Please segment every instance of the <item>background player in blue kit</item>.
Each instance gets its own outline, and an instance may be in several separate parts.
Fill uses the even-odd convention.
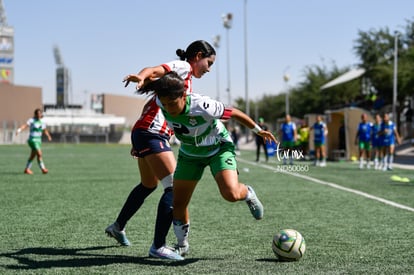
[[[311,126],[310,131],[314,131],[314,135],[315,157],[315,164],[316,166],[325,167],[326,165],[326,151],[325,147],[326,137],[328,133],[328,130],[326,125],[321,115],[317,115],[317,121]]]
[[[366,163],[366,166],[369,170],[371,166],[370,162],[371,154],[372,127],[372,123],[368,121],[368,116],[364,112],[361,116],[361,122],[359,123],[355,139],[355,145],[357,145],[359,149],[359,168],[362,169],[364,168],[364,164]]]
[[[382,135],[383,139],[383,165],[382,169],[385,171],[388,170],[392,170],[392,165],[393,165],[395,145],[397,141],[399,145],[401,141],[399,134],[395,125],[394,122],[393,122],[389,120],[389,116],[386,112],[383,116],[383,121],[381,125],[381,130],[380,134]]]
[[[372,156],[374,159],[374,169],[377,170],[381,169],[382,165],[382,160],[383,154],[382,149],[383,151],[383,137],[384,136],[380,135],[381,129],[382,119],[379,113],[375,115],[375,120],[372,126]]]
[[[296,124],[291,120],[291,116],[290,115],[286,115],[285,117],[285,121],[281,124],[280,128],[281,140],[281,146],[284,151],[286,151],[283,158],[283,164],[287,164],[287,159],[289,159],[289,164],[293,166],[293,157],[291,156],[292,152],[294,149],[297,138],[297,131]]]

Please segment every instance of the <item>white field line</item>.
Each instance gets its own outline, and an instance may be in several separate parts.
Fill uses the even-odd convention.
[[[287,174],[293,176],[324,185],[341,190],[348,192],[368,198],[398,208],[414,212],[414,208],[407,206],[391,201],[372,195],[367,193],[350,188],[345,187],[329,182],[321,180],[308,176],[302,174],[285,171],[281,170],[277,170],[276,168],[269,165],[260,164],[242,159],[241,158],[237,158],[238,161],[250,164],[255,166],[259,166],[275,172]]]

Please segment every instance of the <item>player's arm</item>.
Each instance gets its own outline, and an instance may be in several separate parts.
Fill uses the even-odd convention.
[[[394,128],[394,132],[396,139],[396,140],[398,144],[401,144],[401,138],[396,128]]]
[[[143,87],[150,82],[155,80],[161,77],[166,74],[167,70],[161,65],[153,67],[147,67],[141,70],[139,73],[135,74],[130,74],[125,77],[124,76],[123,82],[125,82],[125,87],[127,87],[131,81],[137,83],[136,85],[136,89],[138,90]]]
[[[50,141],[52,140],[52,138],[48,130],[46,129],[43,130],[43,131],[46,136],[47,136],[49,142]]]
[[[247,127],[260,136],[266,141],[273,141],[277,143],[278,142],[274,136],[270,131],[263,130],[260,126],[255,123],[253,119],[251,119],[248,115],[241,111],[235,108],[231,108],[231,117],[243,125]]]
[[[28,128],[28,125],[27,124],[23,124],[17,129],[16,134],[16,136],[21,132],[27,128]]]
[[[295,124],[294,127],[293,131],[294,135],[294,141],[296,142],[298,139],[298,132]]]

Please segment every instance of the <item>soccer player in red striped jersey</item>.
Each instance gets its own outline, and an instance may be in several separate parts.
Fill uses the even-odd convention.
[[[160,180],[164,188],[164,192],[159,202],[154,235],[154,241],[149,252],[150,256],[164,259],[177,260],[183,260],[182,256],[166,245],[166,237],[172,223],[172,195],[173,175],[176,165],[174,155],[170,147],[169,142],[172,132],[153,96],[145,105],[141,116],[137,121],[132,129],[131,138],[132,145],[131,154],[138,159],[138,166],[142,180],[130,193],[115,222],[105,229],[106,233],[117,240],[122,245],[130,245],[125,233],[125,227],[128,221],[139,209],[145,200],[156,188]],[[187,93],[192,93],[192,77],[200,78],[206,73],[210,71],[210,67],[214,64],[216,55],[214,48],[208,42],[201,40],[193,41],[185,50],[178,49],[176,53],[180,59],[152,67],[146,67],[136,74],[129,74],[124,78],[125,88],[131,82],[135,82],[137,90],[149,83],[172,71],[176,72],[184,80]]]

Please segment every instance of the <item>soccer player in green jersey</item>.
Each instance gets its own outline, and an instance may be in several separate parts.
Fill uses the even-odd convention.
[[[42,134],[44,133],[47,137],[50,142],[52,139],[50,134],[46,128],[46,124],[40,119],[43,117],[43,113],[41,109],[36,109],[34,112],[34,117],[29,119],[26,123],[20,126],[17,130],[16,135],[27,128],[30,128],[30,133],[27,142],[30,148],[31,148],[31,152],[24,171],[25,174],[33,174],[33,171],[31,169],[32,163],[35,157],[37,157],[37,161],[40,168],[43,174],[48,173],[48,169],[45,166],[43,160],[41,147],[42,141]]]
[[[253,217],[258,220],[263,217],[263,206],[257,197],[252,187],[238,182],[237,163],[235,157],[235,147],[230,135],[222,121],[233,118],[261,136],[266,141],[277,141],[271,132],[263,130],[248,116],[238,109],[227,107],[222,103],[205,96],[193,93],[189,94],[185,92],[184,81],[174,72],[170,72],[159,79],[146,85],[137,92],[155,94],[157,102],[176,137],[181,142],[173,184],[173,224],[178,243],[178,251],[188,253],[189,246],[188,237],[190,222],[187,208],[194,190],[204,171],[205,167],[209,166],[223,198],[229,202],[246,201]]]

